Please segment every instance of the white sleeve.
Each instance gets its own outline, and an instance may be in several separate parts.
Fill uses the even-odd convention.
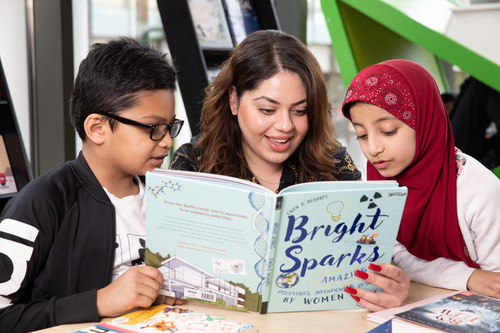
[[[407,273],[412,281],[436,287],[458,290],[467,290],[467,282],[474,269],[467,266],[464,262],[456,261],[446,258],[440,258],[430,261],[421,259],[413,255],[400,243],[397,241],[393,253],[393,262]]]
[[[476,160],[469,156],[462,153],[467,158],[462,173],[458,176],[457,183],[457,197],[458,217],[463,236],[471,258],[479,264],[482,269],[490,271],[500,272],[500,180],[495,175]]]

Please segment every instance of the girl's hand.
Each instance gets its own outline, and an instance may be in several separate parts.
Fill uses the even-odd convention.
[[[359,288],[346,287],[344,291],[348,292],[358,303],[361,306],[371,311],[379,311],[388,308],[396,307],[401,305],[408,295],[410,286],[410,278],[403,270],[396,266],[391,264],[375,264],[371,263],[368,267],[372,272],[355,271],[355,275],[359,278],[383,289],[383,292],[377,292],[369,291]]]
[[[493,272],[480,269],[475,269],[471,275],[467,283],[467,289],[472,292],[482,295],[495,298],[500,299],[500,272]]]

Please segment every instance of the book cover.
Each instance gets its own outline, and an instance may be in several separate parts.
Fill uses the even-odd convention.
[[[230,50],[233,48],[233,44],[225,14],[222,0],[188,0],[188,3],[196,34],[200,47],[207,49],[221,49]]]
[[[87,332],[119,332],[128,333],[141,332],[145,333],[166,332],[189,333],[199,332],[216,333],[256,332],[255,326],[253,325],[210,315],[173,306],[161,305],[157,305],[145,309],[132,312],[106,322],[100,323],[74,333]]]
[[[414,308],[395,315],[403,320],[393,321],[393,327],[394,331],[398,330],[406,332],[409,325],[421,324],[431,328],[438,329],[447,332],[460,333],[473,332],[477,333],[486,332],[500,332],[500,300],[483,296],[465,291],[463,291],[437,301],[432,302],[422,306]]]
[[[393,332],[392,325],[392,319],[390,319],[382,323],[376,327],[367,332],[368,333],[391,333]]]
[[[197,300],[233,309],[260,313],[344,309],[357,308],[356,302],[342,290],[347,286],[375,290],[374,286],[354,276],[355,270],[366,270],[370,262],[389,263],[408,190],[394,182],[327,182],[305,183],[289,187],[278,195],[259,185],[240,179],[217,175],[167,170],[156,170],[146,175],[146,264],[158,267],[164,278],[163,293],[169,296]]]
[[[225,8],[227,15],[230,29],[233,40],[236,46],[250,34],[260,29],[257,14],[252,0],[224,0]]]
[[[9,194],[17,192],[17,188],[9,159],[4,140],[2,135],[0,135],[0,196],[4,194]]]
[[[369,313],[367,315],[367,319],[370,321],[381,324],[394,318],[397,313],[400,313],[411,309],[417,307],[433,302],[452,295],[456,294],[456,291],[443,294],[437,294],[418,301],[402,305],[402,306],[391,308]]]

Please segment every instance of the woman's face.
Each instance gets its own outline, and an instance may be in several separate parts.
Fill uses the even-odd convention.
[[[306,89],[301,79],[297,74],[289,72],[281,72],[268,79],[261,82],[255,90],[243,92],[239,101],[234,86],[230,90],[230,104],[233,115],[237,116],[242,135],[242,145],[245,158],[251,170],[257,170],[270,167],[275,170],[282,167],[284,162],[292,155],[303,140],[308,130],[308,123]]]

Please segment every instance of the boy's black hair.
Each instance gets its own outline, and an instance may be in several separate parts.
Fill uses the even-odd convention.
[[[84,123],[85,119],[92,113],[107,114],[114,114],[137,105],[137,92],[166,89],[174,91],[176,80],[176,72],[173,66],[167,59],[167,55],[131,38],[122,37],[105,43],[93,44],[86,58],[81,62],[72,93],[70,103],[71,122],[84,142],[86,138]],[[111,129],[115,124],[114,120],[110,119]]]

